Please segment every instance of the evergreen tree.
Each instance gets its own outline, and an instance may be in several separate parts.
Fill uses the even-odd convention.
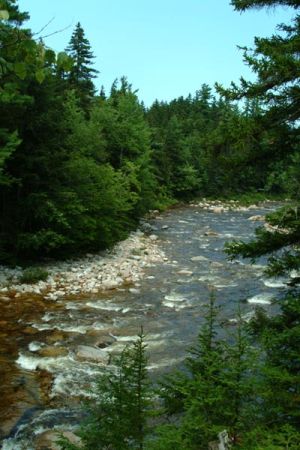
[[[102,449],[119,450],[134,449],[143,450],[147,431],[147,418],[150,413],[150,392],[147,371],[147,359],[145,354],[146,346],[144,342],[145,337],[142,329],[137,340],[132,346],[126,348],[115,362],[116,370],[100,378],[97,385],[96,400],[91,403],[87,421],[83,423],[78,434],[82,441],[81,450],[93,450]],[[74,450],[78,448],[63,438],[59,441],[63,450]]]
[[[94,58],[89,41],[85,36],[84,30],[79,22],[78,22],[71,37],[69,44],[66,49],[67,54],[71,56],[73,60],[73,66],[68,77],[70,84],[75,89],[81,100],[83,108],[87,108],[90,103],[91,98],[95,95],[95,87],[92,80],[95,78],[98,71],[92,67]]]
[[[169,376],[163,384],[162,395],[169,418],[175,425],[165,425],[157,429],[157,440],[153,444],[153,449],[169,449],[174,448],[191,449],[207,449],[209,441],[215,440],[217,433],[225,429],[230,433],[232,441],[236,442],[243,433],[251,428],[259,416],[256,399],[257,373],[257,365],[255,352],[251,349],[249,338],[241,319],[239,319],[235,336],[231,338],[231,343],[227,343],[217,336],[219,326],[217,319],[218,309],[215,305],[214,297],[212,296],[195,346],[189,351],[190,355],[186,360],[185,371]]]
[[[297,13],[291,25],[281,24],[278,29],[282,34],[275,34],[270,38],[255,38],[255,46],[254,50],[245,49],[244,57],[246,62],[257,76],[257,82],[248,82],[242,78],[240,87],[233,83],[231,90],[224,92],[230,97],[236,99],[244,97],[257,99],[261,97],[268,106],[269,104],[268,114],[272,120],[294,123],[299,117],[300,106],[299,94],[300,90],[299,85],[300,71],[298,54],[299,49],[300,17]],[[293,7],[297,11],[300,6],[299,0],[232,0],[232,5],[239,11],[244,11],[251,8],[272,7],[280,5]]]
[[[295,164],[297,164],[299,152],[299,128],[296,122],[299,117],[299,97],[300,90],[299,85],[300,70],[298,54],[299,50],[300,15],[296,15],[292,26],[281,25],[280,30],[284,32],[284,36],[277,35],[265,39],[256,38],[254,55],[250,57],[246,50],[246,60],[258,77],[258,81],[251,83],[242,80],[240,87],[233,85],[231,90],[222,91],[225,96],[233,98],[261,98],[269,107],[267,111],[267,123],[275,125],[280,120],[294,125],[289,129],[288,138],[289,148],[284,150],[294,154]],[[269,260],[269,274],[279,275],[300,267],[299,238],[300,221],[298,217],[298,206],[286,208],[268,216],[268,220],[270,225],[269,229],[259,228],[257,232],[257,240],[249,243],[234,242],[227,247],[227,251],[233,256],[240,253],[245,257],[253,258],[277,252],[277,257],[271,256]],[[300,7],[300,2],[296,0],[269,1],[255,0],[233,0],[232,3],[238,11],[256,7],[283,5],[291,6],[297,11]]]
[[[263,411],[261,426],[262,431],[257,430],[257,434],[261,434],[261,443],[253,445],[249,444],[247,448],[297,448],[299,444],[299,388],[300,384],[299,349],[300,326],[299,294],[297,289],[280,302],[281,312],[275,317],[269,318],[259,315],[254,323],[255,330],[265,355],[265,364],[262,372],[263,388],[261,392],[261,407]],[[291,26],[281,25],[280,30],[285,32],[285,36],[276,35],[269,39],[255,39],[256,46],[253,57],[246,53],[247,62],[259,76],[256,83],[248,83],[243,80],[240,87],[235,86],[224,94],[233,98],[243,97],[250,98],[258,96],[268,105],[266,121],[274,127],[279,122],[290,123],[289,133],[290,151],[299,152],[299,129],[297,122],[299,115],[299,15],[297,15]],[[232,258],[241,255],[252,260],[264,255],[268,256],[267,274],[271,276],[291,275],[292,271],[299,271],[300,265],[299,238],[300,234],[299,205],[290,205],[267,216],[268,227],[259,227],[256,232],[256,239],[249,242],[232,242],[227,245],[226,250]],[[281,1],[237,0],[232,2],[236,9],[243,10],[254,7],[285,5],[290,6],[297,10],[300,6],[300,1]],[[295,285],[299,284],[299,277],[292,279],[290,284]]]

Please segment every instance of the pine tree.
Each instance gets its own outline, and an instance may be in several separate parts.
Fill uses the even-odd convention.
[[[67,48],[66,49],[67,54],[71,56],[74,62],[73,66],[69,74],[68,78],[71,85],[77,92],[81,101],[83,106],[87,107],[95,93],[95,87],[92,80],[95,78],[98,71],[92,67],[94,58],[89,41],[85,36],[84,30],[79,22],[78,22],[74,30]]]
[[[260,315],[254,323],[255,331],[258,336],[264,356],[264,368],[261,375],[263,385],[260,393],[261,405],[263,412],[261,426],[263,430],[260,444],[246,447],[258,449],[296,448],[299,443],[299,388],[300,384],[299,351],[300,321],[299,294],[296,289],[279,302],[282,310],[276,317],[268,318]],[[286,34],[282,36],[276,35],[268,39],[256,38],[254,53],[250,56],[247,50],[245,56],[247,62],[257,74],[258,80],[252,84],[243,80],[240,87],[233,85],[231,90],[222,92],[229,98],[262,98],[267,108],[266,115],[266,123],[273,127],[282,122],[289,124],[289,142],[292,143],[287,151],[295,150],[295,155],[299,155],[299,127],[296,121],[300,118],[299,87],[300,70],[299,59],[300,17],[298,13],[291,26],[281,25],[280,30]],[[261,227],[256,230],[256,238],[249,242],[236,241],[227,244],[226,250],[232,259],[240,255],[253,261],[260,256],[268,255],[268,264],[266,272],[269,276],[291,275],[292,271],[300,271],[300,227],[299,204],[290,205],[267,216],[268,227]],[[263,0],[233,0],[232,4],[239,10],[258,7],[284,5],[292,7],[297,11],[300,7],[300,0],[267,1]],[[290,281],[290,285],[297,286],[300,280],[298,276]],[[277,444],[280,442],[285,443],[284,447]]]
[[[78,434],[82,441],[81,450],[101,450],[105,449],[116,450],[136,449],[143,450],[147,431],[147,418],[150,413],[150,391],[147,370],[146,346],[144,342],[145,336],[142,329],[134,344],[124,349],[120,357],[115,360],[116,370],[100,378],[97,383],[96,400],[92,401],[89,410],[89,416],[86,422],[82,424],[81,428]],[[60,443],[62,450],[74,450],[79,449],[62,437]]]
[[[276,128],[278,121],[291,124],[286,141],[290,146],[284,150],[294,154],[297,163],[299,156],[299,128],[296,122],[300,116],[300,89],[299,85],[300,77],[299,47],[300,33],[300,17],[297,13],[292,25],[280,25],[279,29],[286,35],[275,35],[270,38],[255,38],[255,50],[251,56],[246,48],[245,58],[248,64],[257,75],[257,81],[252,83],[242,79],[239,87],[234,84],[230,90],[219,89],[225,96],[233,99],[246,98],[260,98],[268,108],[266,114],[267,118],[265,124]],[[284,209],[268,216],[268,220],[270,225],[269,229],[258,228],[256,241],[248,243],[234,242],[227,246],[227,251],[233,256],[240,254],[245,257],[252,258],[270,254],[276,251],[277,255],[270,256],[268,274],[279,275],[300,267],[299,237],[300,233],[300,221],[298,215],[299,206],[292,206]],[[300,0],[283,0],[279,1],[271,0],[233,0],[232,3],[237,10],[284,5],[292,7],[297,11],[300,7]]]
[[[207,449],[209,441],[215,440],[217,433],[226,429],[235,442],[245,429],[250,429],[253,424],[257,393],[255,392],[256,380],[256,355],[251,349],[249,338],[241,318],[239,317],[236,332],[229,343],[220,338],[217,331],[220,325],[217,318],[219,310],[212,295],[204,317],[204,322],[200,330],[196,344],[189,351],[189,356],[186,361],[184,371],[170,376],[163,382],[163,389],[161,394],[164,399],[166,410],[171,419],[176,425],[165,425],[157,430],[158,438],[152,448],[159,449],[179,448],[192,450]]]
[[[244,47],[244,58],[247,64],[257,76],[257,81],[253,82],[248,82],[242,77],[240,87],[233,82],[230,90],[226,90],[220,89],[220,91],[228,97],[234,99],[239,99],[243,97],[256,99],[261,98],[268,107],[268,115],[272,121],[296,123],[295,122],[300,116],[300,89],[299,85],[300,77],[300,64],[298,56],[299,50],[300,24],[300,17],[297,13],[291,25],[282,24],[278,26],[278,33],[269,38],[255,38],[255,46],[254,51]],[[232,4],[237,11],[244,11],[252,8],[273,7],[280,5],[293,7],[296,11],[300,8],[300,0],[232,0]]]

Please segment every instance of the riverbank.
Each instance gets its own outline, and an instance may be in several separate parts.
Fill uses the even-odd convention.
[[[112,250],[94,254],[87,254],[81,258],[43,264],[42,268],[48,275],[45,281],[41,280],[34,283],[27,283],[21,282],[25,270],[20,267],[11,268],[4,266],[0,266],[0,300],[7,300],[30,294],[41,296],[46,300],[54,301],[65,296],[71,296],[95,294],[115,289],[120,289],[125,286],[138,293],[139,282],[143,277],[144,269],[154,264],[168,261],[164,253],[159,247],[157,238],[148,222],[143,220],[141,224],[141,229],[131,233],[127,239],[117,244]],[[237,200],[209,200],[205,199],[190,202],[189,206],[202,209],[217,214],[232,211],[247,211],[256,210],[262,203],[271,204],[273,200],[265,200],[259,204],[246,205]],[[264,221],[264,217],[252,216],[250,220]],[[158,216],[158,210],[153,216]]]
[[[0,299],[17,298],[24,294],[42,295],[47,300],[56,300],[62,297],[71,295],[96,294],[100,292],[119,288],[124,285],[133,285],[141,279],[145,268],[157,262],[162,262],[166,259],[164,254],[159,248],[156,235],[152,234],[148,235],[139,230],[134,232],[125,240],[117,244],[112,250],[99,254],[87,254],[84,258],[68,260],[49,264],[44,264],[43,268],[49,275],[46,280],[31,284],[20,282],[24,271],[20,266],[13,269],[4,266],[0,267]]]

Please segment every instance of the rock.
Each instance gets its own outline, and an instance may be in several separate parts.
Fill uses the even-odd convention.
[[[101,349],[105,348],[113,344],[116,340],[113,336],[109,335],[104,335],[106,336],[103,336],[96,341],[95,346]]]
[[[204,235],[207,236],[216,236],[220,235],[216,232],[212,230],[209,230],[205,232]]]
[[[38,354],[43,357],[54,357],[65,356],[68,354],[68,350],[67,349],[63,347],[50,346],[48,347],[44,347],[39,350],[38,349]]]
[[[140,227],[142,231],[142,232],[149,233],[152,231],[152,227],[149,223],[145,222],[142,222],[140,225]]]
[[[158,236],[153,234],[152,233],[149,237],[150,240],[152,241],[156,241],[158,238]]]
[[[108,290],[112,290],[117,288],[118,284],[116,283],[112,280],[108,280],[104,281],[102,285],[102,289]]]
[[[65,335],[62,332],[58,331],[55,330],[51,335],[47,336],[47,342],[51,344],[54,343],[62,341],[65,339]]]
[[[140,294],[140,290],[139,289],[131,288],[130,287],[129,292],[130,292],[134,294]]]
[[[253,221],[263,221],[265,220],[265,216],[259,215],[256,215],[249,217],[248,220]]]
[[[218,268],[223,267],[223,264],[219,262],[214,261],[213,260],[210,264],[212,268]]]
[[[40,332],[36,329],[31,327],[27,327],[23,329],[23,333],[29,335],[34,335]]]
[[[43,432],[39,435],[36,441],[36,445],[35,446],[36,450],[60,450],[62,447],[57,444],[56,443],[59,437],[58,436],[58,432],[56,431],[49,431],[51,430]],[[80,438],[70,431],[62,431],[62,435],[66,437],[73,444],[80,447],[81,442]]]
[[[79,359],[96,361],[102,364],[108,364],[109,360],[110,357],[108,353],[101,349],[84,345],[79,345],[76,352],[76,357]]]
[[[168,225],[164,225],[160,228],[163,230],[165,230],[169,229],[169,226]]]
[[[217,214],[221,213],[225,211],[225,208],[223,207],[213,207],[212,209],[213,213],[217,213]]]
[[[137,261],[141,260],[141,256],[137,255],[131,255],[131,259],[137,260]]]
[[[183,269],[183,270],[178,271],[177,273],[181,275],[186,275],[190,276],[193,275],[193,272],[188,270]]]
[[[198,261],[208,261],[208,258],[205,257],[200,255],[201,256],[195,256],[191,258],[191,261],[197,262]]]

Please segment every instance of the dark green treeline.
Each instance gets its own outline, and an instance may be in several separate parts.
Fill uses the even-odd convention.
[[[255,98],[241,104],[214,93],[208,85],[203,85],[193,96],[181,97],[168,103],[157,101],[147,110],[140,101],[125,77],[115,82],[107,96],[102,88],[98,95],[93,81],[98,72],[93,68],[93,53],[82,27],[78,22],[64,53],[56,54],[45,46],[26,26],[27,13],[20,12],[16,0],[0,0],[0,235],[0,262],[31,261],[47,257],[65,257],[83,252],[106,248],[122,238],[135,227],[139,218],[151,208],[161,208],[177,200],[187,200],[197,196],[226,196],[252,191],[263,190],[270,193],[297,192],[297,182],[290,181],[289,173],[298,166],[295,154],[295,141],[290,123],[274,121],[265,113],[263,104]]]

